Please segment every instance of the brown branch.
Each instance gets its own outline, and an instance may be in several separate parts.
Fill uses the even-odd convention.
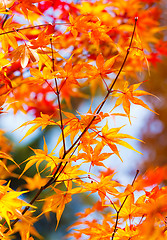
[[[111,240],[113,240],[117,230],[117,228],[119,217],[120,212],[124,205],[129,195],[127,195],[121,205],[119,209],[119,210],[116,211],[117,213],[115,225]],[[131,186],[133,186],[136,179],[139,173],[139,170],[137,170],[134,178],[132,182]]]
[[[39,27],[43,27],[51,25],[51,26],[60,25],[70,25],[70,23],[69,23],[63,22],[65,23],[55,23],[51,24],[53,23],[42,24],[31,26],[22,28],[18,28],[14,30],[11,30],[6,32],[0,33],[0,36],[3,35],[16,32],[25,30]]]
[[[135,18],[135,22],[133,32],[131,38],[131,40],[125,57],[120,69],[104,99],[104,100],[99,107],[96,112],[96,115],[95,115],[87,126],[76,140],[68,150],[65,150],[65,139],[63,140],[64,150],[64,154],[62,158],[63,159],[65,159],[66,155],[76,146],[72,154],[70,155],[72,156],[74,152],[77,148],[79,145],[79,141],[84,134],[86,133],[90,126],[96,118],[96,116],[101,110],[109,96],[116,82],[120,75],[128,57],[133,40],[136,28],[138,18]],[[62,167],[63,162],[60,162],[54,174],[51,178],[45,185],[41,187],[34,197],[30,202],[31,206],[34,203],[43,190],[44,190],[52,184],[55,183],[58,178],[63,171],[66,166],[68,162],[65,162],[65,163],[61,170],[60,171],[61,165]],[[59,92],[56,78],[55,81],[57,91],[58,103],[59,107],[59,111],[61,122],[62,136],[62,138],[64,134],[63,127],[61,105],[60,103]],[[120,208],[117,213],[117,217],[113,234],[112,239],[113,240],[115,234],[117,230],[117,228],[119,213],[123,206],[126,201],[127,197],[126,198]],[[15,30],[0,34],[1,35],[17,31],[31,28],[36,27],[51,25],[52,24],[40,24],[42,25],[38,25],[30,27]],[[22,215],[24,215],[30,207],[28,206],[23,210]],[[19,221],[18,217],[14,222],[11,223],[11,227],[12,227]],[[53,72],[54,70],[54,61],[53,50],[52,48],[52,52]],[[132,186],[137,176],[139,171],[137,171],[136,175],[132,183]],[[8,228],[3,232],[6,233],[11,229]],[[52,46],[52,40],[51,42],[51,48]],[[78,143],[77,147],[76,145]]]
[[[127,51],[126,55],[122,64],[117,75],[114,80],[105,97],[104,100],[99,107],[96,112],[96,114],[92,119],[90,122],[80,135],[72,145],[66,152],[66,154],[70,152],[72,149],[78,142],[85,133],[89,128],[90,126],[96,118],[96,116],[101,110],[103,107],[111,92],[116,82],[119,77],[126,62],[131,48],[135,32],[138,18],[136,16],[135,21],[133,32],[132,34],[130,43],[128,48]]]
[[[59,114],[61,125],[60,123],[61,127],[61,130],[63,142],[64,154],[65,156],[66,154],[66,146],[65,142],[64,129],[62,114],[61,104],[60,99],[60,91],[59,93],[57,78],[55,78],[56,92],[57,92],[56,96],[57,95],[58,104],[59,108]],[[54,57],[53,48],[52,39],[50,38],[51,47],[52,51],[52,62],[53,66],[52,67],[54,73],[55,70],[54,61],[55,61]]]

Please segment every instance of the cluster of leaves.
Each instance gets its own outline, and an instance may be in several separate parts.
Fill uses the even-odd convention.
[[[122,132],[123,126],[113,126],[112,117],[126,117],[131,125],[131,104],[135,104],[151,110],[139,97],[151,94],[139,89],[141,84],[138,72],[149,71],[149,65],[161,60],[161,55],[166,54],[163,49],[166,45],[162,32],[163,28],[159,26],[159,18],[161,11],[158,5],[159,0],[151,0],[79,1],[75,4],[60,0],[56,1],[22,0],[18,1],[10,0],[1,0],[0,5],[0,46],[1,50],[0,55],[0,111],[1,115],[6,114],[12,108],[15,115],[18,111],[34,115],[34,120],[26,122],[18,128],[31,126],[22,140],[39,128],[43,130],[49,126],[59,128],[60,134],[58,138],[55,137],[55,146],[49,154],[45,137],[43,149],[31,149],[35,154],[25,159],[26,165],[19,177],[13,172],[16,167],[20,167],[10,154],[12,150],[12,145],[4,135],[4,131],[0,129],[0,165],[1,169],[0,194],[0,215],[1,221],[0,236],[2,240],[11,239],[17,231],[23,240],[32,240],[33,236],[40,237],[33,225],[44,213],[47,218],[50,212],[56,213],[57,222],[55,226],[56,230],[66,204],[72,200],[72,195],[82,193],[97,194],[97,201],[91,209],[85,209],[85,213],[78,213],[79,219],[72,227],[69,237],[76,239],[148,239],[152,233],[151,239],[166,239],[167,188],[158,186],[166,177],[167,168],[149,170],[145,175],[137,178],[138,170],[131,185],[123,186],[115,179],[113,170],[109,167],[107,159],[114,155],[123,162],[119,149],[120,145],[136,151],[125,139],[138,139]],[[100,90],[104,97],[103,101],[93,110],[92,104],[87,113],[83,114],[72,108],[72,101],[83,101],[96,95]],[[15,177],[22,178],[28,183],[24,187],[27,191],[15,191],[10,188],[10,182],[5,181],[11,174]],[[35,203],[46,189],[50,191],[49,195],[39,200],[43,203],[42,212],[37,217]],[[20,200],[20,195],[33,190],[37,191],[30,203]],[[32,179],[22,175],[34,164],[36,164],[37,173]],[[110,112],[102,112],[103,107],[108,99],[112,104]],[[63,190],[57,187],[61,183],[65,184]],[[12,160],[13,164],[8,166],[7,160]],[[88,166],[87,171],[83,171],[83,165]],[[42,171],[39,165],[45,162]],[[117,106],[123,106],[123,113]],[[70,138],[70,147],[66,144]],[[57,156],[54,151],[60,152]],[[156,54],[152,54],[153,48]],[[155,172],[158,176],[155,180]]]

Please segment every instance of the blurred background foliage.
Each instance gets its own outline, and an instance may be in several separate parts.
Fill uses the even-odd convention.
[[[148,80],[143,86],[145,90],[153,94],[160,99],[154,98],[150,99],[154,109],[158,114],[158,115],[150,113],[147,118],[143,125],[145,126],[141,130],[140,138],[146,143],[141,145],[142,151],[144,156],[142,157],[142,161],[140,164],[140,168],[144,173],[149,167],[163,166],[167,165],[167,103],[167,47],[166,45],[166,52],[164,52],[164,57],[159,61],[155,62],[154,66],[150,70],[150,76],[147,76],[146,80]],[[160,21],[162,26],[166,26],[167,12],[167,4],[166,0],[163,0],[160,5],[162,10]],[[164,30],[163,33],[165,35],[165,39],[167,39],[167,30]]]

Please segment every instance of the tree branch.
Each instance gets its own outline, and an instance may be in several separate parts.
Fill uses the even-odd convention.
[[[56,87],[57,97],[59,109],[59,114],[61,125],[60,123],[61,127],[61,130],[63,142],[64,154],[65,156],[66,152],[66,147],[64,133],[64,127],[63,123],[62,112],[60,98],[60,93],[58,87],[57,78],[55,78],[55,83]],[[53,63],[52,67],[54,73],[55,70],[54,61],[55,60],[54,57],[53,48],[52,39],[50,39],[51,46],[52,52],[52,65]]]
[[[56,87],[58,100],[59,110],[61,125],[62,134],[64,150],[64,154],[62,158],[63,159],[65,159],[66,155],[76,146],[72,154],[70,155],[72,156],[79,145],[79,140],[80,140],[85,133],[86,133],[90,126],[96,118],[96,115],[93,117],[89,124],[88,124],[80,135],[67,151],[65,148],[65,141],[63,128],[62,113],[60,99],[57,81],[55,77],[55,81]],[[104,99],[104,100],[97,110],[96,113],[97,114],[99,113],[104,105],[110,94],[116,82],[119,77],[126,62],[131,48],[135,32],[138,18],[136,17],[133,31],[128,49],[123,62],[120,68],[118,73],[115,78]],[[63,163],[64,162],[60,162],[54,174],[51,178],[45,185],[41,187],[34,197],[30,202],[31,206],[34,203],[43,190],[44,190],[52,184],[55,183],[58,178],[63,171],[66,166],[68,162],[65,162],[65,163],[61,170],[60,169]],[[117,212],[117,216],[114,231],[113,233],[112,240],[114,239],[114,236],[117,230],[117,227],[119,214],[128,196],[126,196],[126,197],[120,208]],[[15,30],[0,34],[1,35],[31,28],[50,25],[51,24],[43,24],[30,27]],[[54,66],[54,58],[52,45],[52,41],[50,40],[51,43],[52,53],[53,71],[55,71]],[[22,215],[24,215],[30,207],[28,206],[23,210]],[[12,227],[19,221],[18,217],[14,222],[11,223],[11,227]],[[133,185],[137,176],[139,172],[138,169],[135,176],[135,177],[132,183],[132,185]],[[3,233],[7,233],[10,229],[8,227]],[[57,24],[59,23],[55,23],[55,25]],[[76,145],[78,143],[77,147]]]
[[[39,27],[43,27],[51,25],[51,26],[60,25],[70,25],[70,23],[69,23],[63,22],[65,23],[57,23],[51,24],[53,23],[42,24],[31,26],[22,28],[18,28],[14,30],[11,30],[6,32],[0,33],[0,36],[3,35],[16,32],[17,30],[17,32],[30,29]]]
[[[78,142],[85,133],[89,128],[90,126],[96,118],[96,116],[101,110],[102,109],[110,94],[116,82],[119,77],[126,62],[131,48],[135,32],[138,18],[136,16],[135,21],[134,27],[130,42],[129,47],[128,47],[126,55],[122,64],[117,75],[116,76],[104,99],[104,100],[99,107],[96,112],[96,114],[92,119],[90,122],[80,135],[72,145],[66,152],[66,154],[70,152],[72,149]]]
[[[119,209],[119,210],[116,211],[117,213],[115,225],[111,240],[113,240],[117,230],[117,228],[119,217],[120,212],[126,201],[129,195],[127,195],[121,205]],[[133,186],[136,179],[139,173],[139,170],[137,170],[134,178],[132,182],[131,186]]]

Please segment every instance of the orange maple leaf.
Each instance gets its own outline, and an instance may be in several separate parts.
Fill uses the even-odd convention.
[[[114,107],[112,110],[116,108],[118,106],[122,104],[123,106],[123,108],[129,119],[130,124],[131,123],[130,116],[130,110],[131,102],[134,104],[139,105],[157,114],[157,113],[150,109],[141,99],[137,98],[138,97],[146,95],[149,95],[154,96],[154,95],[145,91],[141,90],[136,90],[143,82],[136,84],[134,84],[129,87],[128,88],[129,83],[126,81],[124,85],[124,87],[122,91],[115,93],[117,92],[113,92],[112,96],[117,97],[119,98],[117,99]]]
[[[19,46],[8,55],[12,58],[12,62],[14,62],[18,60],[19,58],[20,60],[20,61],[22,68],[25,68],[27,65],[29,61],[29,59],[33,62],[35,62],[39,61],[39,57],[37,53],[36,49],[32,49],[30,46],[30,44],[26,44],[26,43],[24,44]]]
[[[54,151],[53,153],[54,148],[50,154],[48,154],[48,150],[45,139],[44,137],[44,150],[40,149],[32,149],[30,146],[30,150],[31,149],[34,151],[35,155],[31,156],[23,162],[21,163],[27,162],[27,163],[23,171],[19,177],[20,178],[32,165],[36,163],[36,167],[39,174],[39,167],[40,163],[44,161],[44,160],[48,162],[48,165],[45,167],[51,167],[51,170],[53,170],[55,166],[59,164],[61,161],[62,160],[55,156],[54,155]]]
[[[84,183],[82,182],[81,184],[86,191],[91,191],[90,195],[91,194],[97,192],[101,199],[103,205],[104,203],[105,205],[105,199],[108,193],[109,194],[112,196],[116,196],[119,193],[116,187],[121,187],[122,185],[116,181],[113,180],[113,178],[114,174],[113,174],[109,176],[105,176],[105,177],[102,175],[99,182],[97,181],[93,181],[90,183]]]
[[[32,11],[33,12],[41,15],[42,13],[40,11],[33,3],[37,3],[42,1],[38,0],[20,0],[18,6],[17,4],[17,8],[21,9],[26,18],[28,19],[29,15],[29,11]]]
[[[99,132],[98,134],[98,138],[99,136],[102,140],[102,145],[105,146],[106,144],[110,147],[114,154],[116,154],[121,160],[122,162],[122,158],[121,158],[118,150],[116,144],[121,145],[125,147],[135,151],[141,154],[140,152],[136,150],[128,143],[121,139],[126,139],[126,138],[138,140],[142,142],[142,141],[131,136],[127,134],[119,133],[123,126],[117,128],[113,128],[109,129],[108,124],[108,122],[107,121],[104,127],[103,127],[101,132],[102,134],[101,136]]]
[[[5,21],[5,22],[3,26],[0,30],[0,39],[2,46],[3,49],[6,54],[8,51],[9,46],[10,46],[15,49],[16,48],[18,47],[18,44],[16,38],[17,36],[18,38],[17,33],[13,32],[11,33],[7,33],[5,32],[12,31],[14,30],[12,29],[16,29],[22,26],[22,24],[14,23],[12,22],[13,18],[13,16],[9,18]]]
[[[105,79],[108,79],[108,77],[107,75],[113,72],[114,72],[114,70],[113,66],[115,62],[118,55],[113,56],[109,59],[105,61],[103,56],[100,52],[96,58],[96,66],[91,66],[93,65],[85,66],[87,67],[87,71],[88,81],[90,85],[92,94],[94,95],[96,89],[99,84],[101,88],[102,87],[103,87],[102,83],[104,83],[108,91],[108,87],[106,81],[105,83]]]
[[[69,12],[69,20],[71,25],[67,28],[66,32],[71,31],[71,32],[73,35],[75,39],[77,37],[79,32],[86,33],[87,33],[89,29],[90,30],[91,26],[90,28],[91,23],[90,22],[94,21],[98,21],[100,20],[96,17],[91,15],[82,15],[82,14],[74,18],[73,18],[71,14]]]
[[[78,156],[79,159],[83,159],[83,162],[91,163],[91,166],[97,165],[95,166],[101,166],[105,167],[104,163],[101,161],[103,161],[111,156],[114,153],[101,153],[102,149],[103,149],[102,144],[101,145],[100,143],[96,145],[94,149],[91,147],[89,148],[87,144],[87,148],[85,148],[86,153],[79,153]]]
[[[22,127],[27,126],[32,124],[36,124],[30,128],[25,135],[20,141],[20,142],[26,137],[33,133],[34,131],[40,127],[42,127],[42,131],[43,130],[49,125],[57,125],[57,123],[52,120],[51,119],[53,115],[50,116],[46,114],[42,114],[41,112],[41,117],[38,117],[31,121],[28,121],[22,124],[21,126],[14,130],[15,131]]]
[[[56,77],[63,80],[63,83],[61,87],[62,88],[65,83],[67,86],[67,87],[71,88],[72,85],[75,85],[80,86],[77,80],[78,79],[84,78],[85,77],[85,73],[84,75],[82,74],[81,76],[81,70],[83,67],[83,65],[81,64],[77,64],[73,66],[71,57],[67,62],[63,68],[57,66],[58,71],[55,72],[57,72]],[[61,92],[61,89],[60,90]]]

